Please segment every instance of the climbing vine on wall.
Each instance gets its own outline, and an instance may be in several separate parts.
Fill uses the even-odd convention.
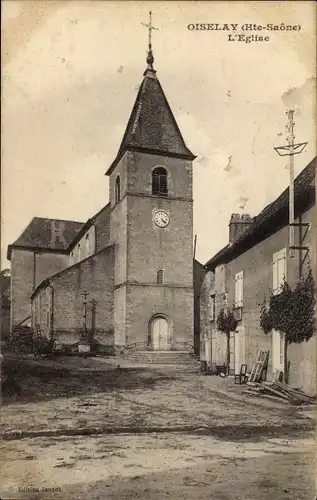
[[[311,269],[309,269],[306,275],[299,279],[294,288],[292,290],[286,281],[283,284],[280,293],[275,295],[271,294],[261,305],[260,316],[260,325],[263,331],[267,334],[274,329],[284,334],[285,356],[285,363],[284,367],[285,381],[288,382],[287,346],[292,343],[301,343],[310,339],[314,332],[316,323],[315,310],[315,285]]]
[[[268,300],[265,300],[261,306],[260,323],[261,327],[266,334],[275,329],[281,331],[286,335],[288,343],[299,343],[310,340],[314,332],[316,318],[315,317],[315,285],[311,269],[309,269],[308,273],[298,281],[292,290],[286,281],[284,283],[280,293],[276,295],[270,294]]]

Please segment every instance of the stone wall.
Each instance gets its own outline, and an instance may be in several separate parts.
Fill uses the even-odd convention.
[[[38,285],[46,278],[51,275],[64,269],[68,266],[68,255],[55,252],[47,252],[35,253],[32,249],[28,250],[13,248],[11,256],[11,313],[10,330],[31,314],[30,301],[31,294]]]
[[[84,318],[83,292],[88,292],[87,301],[87,329],[94,332],[94,340],[103,345],[114,345],[113,333],[114,329],[113,316],[114,278],[114,255],[113,246],[109,246],[94,255],[68,268],[51,279],[50,284],[53,293],[52,304],[52,323],[51,328],[55,340],[62,344],[73,344],[78,342],[83,328]],[[45,316],[42,311],[33,321],[40,325],[41,331],[46,331]],[[40,300],[42,296],[47,295],[47,286],[39,290],[33,300],[33,308],[36,301]],[[43,298],[42,304],[46,303]]]

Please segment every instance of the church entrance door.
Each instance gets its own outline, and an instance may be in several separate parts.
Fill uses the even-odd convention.
[[[169,335],[169,327],[168,322],[166,318],[162,316],[157,316],[152,319],[150,327],[151,329],[151,338],[152,346],[154,350],[167,350],[169,342],[168,343]]]

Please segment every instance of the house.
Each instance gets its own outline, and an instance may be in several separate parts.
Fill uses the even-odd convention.
[[[266,336],[260,326],[260,306],[269,292],[278,293],[285,279],[291,287],[311,268],[316,284],[316,210],[315,191],[316,161],[315,157],[297,177],[294,184],[295,212],[295,250],[289,249],[289,229],[288,222],[289,192],[288,188],[256,217],[252,218],[247,214],[232,214],[229,226],[229,243],[205,264],[206,272],[201,290],[201,332],[200,357],[210,366],[222,365],[226,363],[226,335],[217,330],[217,317],[220,309],[226,307],[233,309],[237,322],[237,330],[230,335],[230,373],[239,373],[241,365],[246,363],[250,371],[260,349],[269,350],[268,379],[272,379],[276,374],[284,371],[284,347],[283,334],[274,331]],[[316,393],[316,334],[307,342],[289,345],[287,358],[290,364],[290,384],[301,388],[310,393]]]

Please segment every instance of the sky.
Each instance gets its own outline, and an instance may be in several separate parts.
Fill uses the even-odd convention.
[[[228,225],[231,213],[248,213],[254,217],[288,186],[287,158],[279,157],[273,147],[286,144],[286,110],[295,106],[295,126],[296,142],[309,142],[304,152],[295,158],[295,175],[299,173],[316,154],[315,101],[316,79],[316,46],[315,3],[310,1],[260,2],[149,2],[53,0],[2,0],[2,80],[1,267],[9,267],[6,258],[7,245],[16,240],[34,216],[71,220],[85,221],[108,202],[108,178],[104,174],[115,157],[146,66],[147,30],[142,24],[148,22],[148,10],[153,11],[153,48],[157,73],[187,146],[198,157],[194,162],[194,232],[197,236],[197,259],[204,263],[228,242]],[[239,24],[237,34],[244,23],[299,25],[301,30],[264,32],[271,38],[266,42],[229,42],[227,31],[188,30],[188,25],[198,23]],[[261,35],[263,31],[244,32]]]

